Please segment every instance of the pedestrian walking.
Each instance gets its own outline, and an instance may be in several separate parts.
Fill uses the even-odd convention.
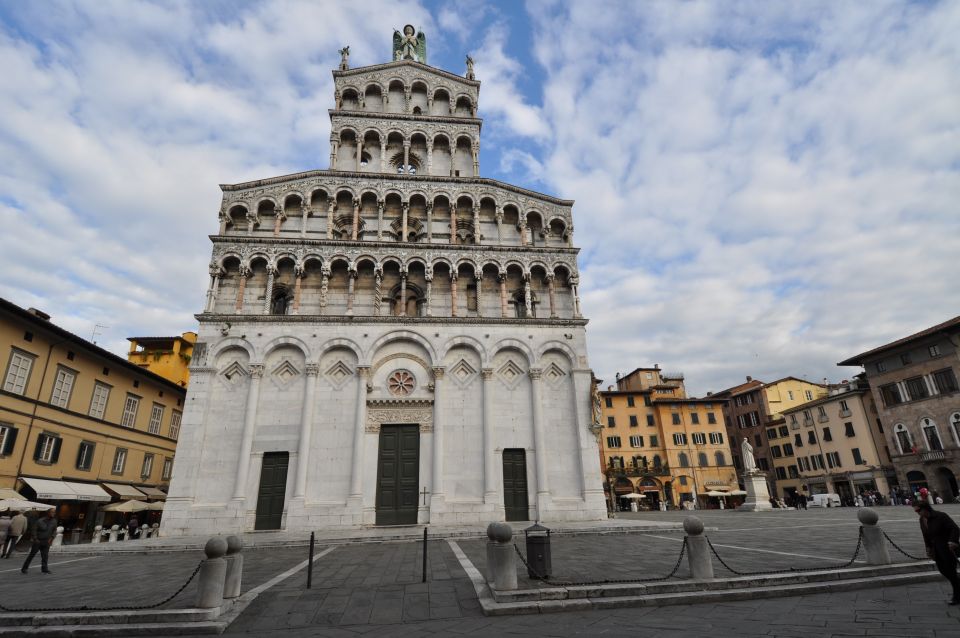
[[[16,546],[26,531],[28,526],[28,518],[21,512],[18,513],[12,517],[6,540],[2,547],[2,552],[0,552],[0,557],[9,559]]]
[[[934,510],[927,501],[917,501],[913,507],[919,516],[921,530],[928,557],[935,561],[938,570],[952,585],[952,598],[947,602],[951,605],[960,605],[960,577],[957,572],[957,552],[960,548],[960,529],[950,516],[943,512]]]
[[[22,574],[26,574],[30,564],[35,555],[39,552],[41,556],[41,571],[45,574],[53,573],[48,569],[48,562],[49,548],[52,543],[56,533],[57,523],[55,516],[56,510],[51,508],[47,512],[45,517],[38,519],[33,528],[32,543],[30,552],[21,569]]]

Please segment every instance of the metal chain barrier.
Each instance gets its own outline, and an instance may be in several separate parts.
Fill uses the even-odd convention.
[[[193,572],[187,579],[174,593],[157,603],[146,605],[108,606],[104,607],[83,605],[75,607],[35,608],[8,608],[0,603],[0,610],[13,613],[24,612],[70,612],[93,611],[137,611],[153,609],[157,608],[171,601],[182,592],[194,579],[205,561],[201,560]]]
[[[899,552],[905,556],[911,559],[916,560],[928,560],[928,557],[918,557],[911,554],[902,549],[898,544],[894,542],[884,530],[881,530],[884,536],[889,543]]]
[[[608,579],[589,581],[561,581],[550,579],[531,567],[515,542],[513,546],[523,565],[540,580],[551,586],[558,586],[562,587],[573,586],[584,586],[608,584],[623,584],[657,582],[665,581],[673,577],[680,567],[687,548],[687,539],[684,538],[676,563],[670,572],[664,576],[644,578]]]
[[[859,529],[858,539],[856,548],[850,560],[841,565],[834,565],[822,567],[806,567],[802,568],[792,567],[780,570],[758,571],[740,571],[733,568],[725,561],[721,557],[713,545],[708,536],[705,537],[712,553],[724,568],[736,575],[741,576],[768,575],[803,572],[821,571],[825,569],[841,569],[849,567],[853,565],[861,551],[863,540],[863,529],[861,525]]]

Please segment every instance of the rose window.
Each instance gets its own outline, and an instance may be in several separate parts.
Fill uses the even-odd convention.
[[[391,374],[387,381],[390,393],[396,396],[408,396],[413,390],[416,384],[414,375],[406,370],[398,370]]]

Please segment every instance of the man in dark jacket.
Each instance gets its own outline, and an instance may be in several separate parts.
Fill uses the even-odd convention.
[[[957,572],[957,558],[956,553],[960,546],[960,529],[950,516],[942,512],[934,510],[927,501],[915,503],[914,508],[920,518],[920,524],[926,550],[927,556],[935,561],[938,570],[952,585],[952,597],[948,604],[953,605],[960,605],[960,577]]]
[[[51,573],[48,567],[48,558],[49,548],[52,543],[56,533],[57,523],[55,517],[56,509],[47,510],[46,517],[38,518],[33,529],[33,536],[31,550],[21,570],[23,574],[27,573],[30,564],[35,555],[39,552],[41,556],[41,567],[42,573],[47,574]]]

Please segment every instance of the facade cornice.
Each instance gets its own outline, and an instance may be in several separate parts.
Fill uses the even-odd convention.
[[[305,238],[298,236],[278,236],[208,235],[213,244],[231,244],[254,245],[261,244],[286,247],[293,246],[301,246],[362,249],[367,253],[372,250],[394,252],[401,251],[405,252],[450,251],[467,254],[475,254],[479,251],[520,255],[540,256],[553,254],[566,255],[579,255],[580,247],[562,247],[510,246],[479,244],[404,243],[400,242],[362,241]]]
[[[470,80],[464,77],[439,68],[418,62],[409,60],[400,60],[386,63],[344,70],[335,69],[332,72],[334,78],[345,78],[362,75],[368,73],[408,67],[432,73],[452,81],[455,81],[479,90],[481,83],[479,80]]]
[[[194,315],[201,324],[222,323],[229,323],[234,327],[240,323],[297,323],[355,325],[372,324],[412,325],[424,326],[469,325],[507,325],[525,328],[582,327],[588,325],[589,319],[534,318],[530,319],[482,317],[400,317],[306,315],[278,315],[266,314],[262,315],[240,314],[202,313]]]
[[[478,129],[482,128],[483,118],[430,115],[417,115],[401,113],[384,113],[356,110],[334,109],[327,109],[332,121],[334,116],[351,117],[374,120],[382,120],[386,119],[411,122],[419,122],[442,123],[458,125],[463,124],[475,125]]]

